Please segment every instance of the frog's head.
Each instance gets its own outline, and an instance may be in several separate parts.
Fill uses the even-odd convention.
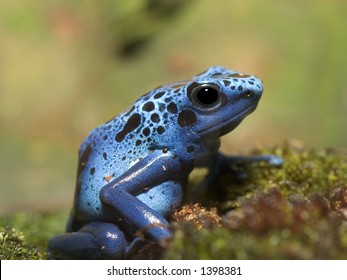
[[[196,133],[202,137],[214,136],[218,137],[231,131],[248,115],[256,109],[259,100],[263,91],[262,81],[253,76],[234,71],[221,67],[212,67],[203,73],[193,78],[190,84],[186,87],[186,92],[189,102],[186,103],[187,108],[183,110],[184,114],[181,116],[183,124],[194,122],[191,127]]]

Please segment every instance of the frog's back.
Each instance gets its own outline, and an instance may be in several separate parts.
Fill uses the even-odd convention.
[[[177,138],[175,127],[177,122],[178,107],[182,102],[179,98],[182,94],[182,87],[186,86],[186,82],[181,82],[155,89],[138,99],[132,107],[113,119],[93,130],[84,141],[80,148],[76,191],[75,196],[75,215],[84,219],[94,219],[98,216],[104,215],[99,198],[99,192],[101,188],[109,182],[120,176],[128,169],[154,150],[166,148],[168,143]]]

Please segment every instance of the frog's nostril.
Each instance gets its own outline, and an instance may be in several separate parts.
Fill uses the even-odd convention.
[[[244,99],[248,99],[252,98],[255,94],[253,91],[249,90],[246,91],[242,93],[242,98]]]

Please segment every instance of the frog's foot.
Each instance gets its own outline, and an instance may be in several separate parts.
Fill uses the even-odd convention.
[[[111,223],[99,222],[93,222],[86,225],[77,232],[68,233],[57,236],[51,239],[48,244],[47,251],[47,258],[50,259],[122,259],[125,257],[128,250],[128,243],[124,235],[117,226]]]
[[[229,165],[247,165],[256,162],[266,162],[272,166],[275,167],[280,167],[284,164],[284,160],[281,158],[277,156],[273,155],[258,155],[256,156],[244,156],[246,157],[238,156],[225,156],[225,160],[227,161]]]
[[[219,153],[216,157],[214,167],[210,175],[210,181],[216,180],[223,173],[228,172],[232,172],[232,173],[237,181],[243,181],[249,178],[249,176],[245,169],[247,165],[257,162],[266,162],[273,167],[280,167],[284,165],[284,160],[278,156],[272,155],[267,155],[245,156],[226,156]]]

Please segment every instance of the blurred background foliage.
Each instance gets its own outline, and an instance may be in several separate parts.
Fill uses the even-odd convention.
[[[257,111],[232,133],[223,138],[223,151],[243,153],[260,146],[270,146],[289,138],[300,138],[310,147],[346,147],[347,137],[347,40],[346,1],[301,0],[285,1],[267,0],[241,1],[219,0],[140,0],[136,1],[96,0],[75,1],[59,0],[1,0],[0,5],[0,214],[27,209],[45,211],[70,207],[73,197],[78,147],[90,130],[121,112],[140,96],[160,84],[186,79],[210,66],[219,65],[259,76],[264,81],[265,93]]]

